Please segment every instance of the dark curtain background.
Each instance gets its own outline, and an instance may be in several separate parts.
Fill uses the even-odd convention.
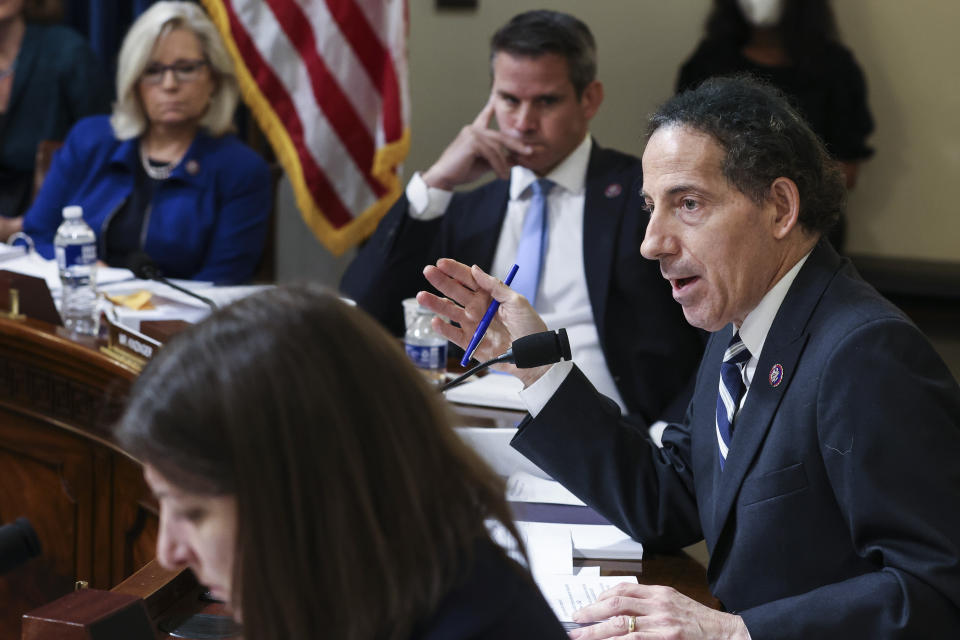
[[[64,22],[86,37],[93,49],[97,53],[110,77],[115,77],[117,55],[124,36],[131,23],[155,1],[153,0],[69,0],[64,3]]]

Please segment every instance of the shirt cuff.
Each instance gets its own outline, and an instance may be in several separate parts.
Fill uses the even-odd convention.
[[[428,221],[442,216],[445,212],[453,195],[453,192],[435,188],[429,187],[423,179],[420,172],[416,172],[409,181],[406,190],[406,196],[409,204],[408,209],[408,215],[412,218],[419,221]]]
[[[573,366],[573,361],[562,361],[555,364],[540,378],[535,382],[521,391],[520,396],[521,400],[526,407],[531,416],[536,417],[545,406],[569,374]]]
[[[668,425],[667,421],[659,420],[649,426],[648,432],[653,443],[659,448],[663,448],[662,438],[664,431]]]

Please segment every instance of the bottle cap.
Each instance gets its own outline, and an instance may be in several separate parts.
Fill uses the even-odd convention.
[[[71,205],[63,208],[62,213],[64,219],[69,219],[69,220],[81,218],[83,210],[81,206]]]

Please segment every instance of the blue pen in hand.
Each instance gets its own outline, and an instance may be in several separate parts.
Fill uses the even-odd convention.
[[[474,352],[478,346],[498,309],[500,303],[493,299],[475,331],[460,363],[463,366],[467,366],[471,359]],[[505,285],[510,285],[518,270],[518,265],[514,264],[504,282]]]

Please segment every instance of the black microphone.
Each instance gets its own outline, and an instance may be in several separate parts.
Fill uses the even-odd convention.
[[[510,349],[502,355],[475,366],[457,378],[442,386],[440,391],[445,391],[460,385],[476,373],[497,363],[513,363],[519,368],[533,368],[571,359],[571,351],[566,329],[562,328],[557,331],[549,331],[532,334],[519,338],[513,342]]]
[[[217,306],[213,301],[186,288],[172,282],[163,276],[162,272],[153,260],[147,253],[140,251],[129,255],[127,261],[127,268],[131,270],[136,278],[144,280],[152,280],[160,282],[172,288],[201,301],[210,306],[213,311],[217,310]]]
[[[571,359],[571,350],[565,327],[557,331],[549,331],[532,334],[517,339],[506,353],[496,359],[501,362],[513,362],[519,368],[532,368]]]
[[[41,552],[41,546],[37,535],[29,521],[25,517],[20,517],[13,522],[0,527],[0,576],[30,559],[39,556]]]

